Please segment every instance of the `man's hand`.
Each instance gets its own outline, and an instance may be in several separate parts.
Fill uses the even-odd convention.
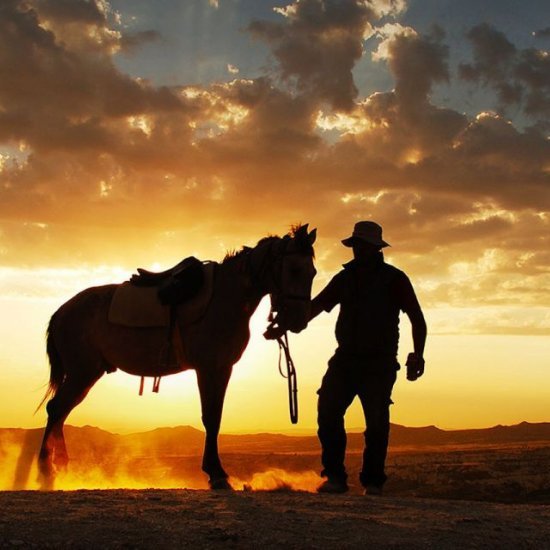
[[[422,356],[413,352],[409,354],[406,362],[407,370],[407,379],[410,381],[415,381],[423,375],[424,371],[425,362]]]
[[[285,332],[285,330],[279,326],[275,325],[276,324],[271,323],[263,334],[264,338],[268,340],[273,340],[277,339],[282,336]]]

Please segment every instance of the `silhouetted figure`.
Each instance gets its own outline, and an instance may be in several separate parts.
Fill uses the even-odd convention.
[[[318,394],[318,434],[322,447],[322,476],[327,478],[318,490],[332,493],[348,491],[347,476],[344,464],[346,441],[344,413],[357,395],[361,401],[366,421],[365,444],[360,481],[368,494],[380,494],[387,477],[384,470],[390,426],[389,411],[392,390],[399,367],[397,359],[400,311],[404,311],[411,320],[414,348],[407,361],[409,380],[415,380],[423,374],[424,366],[423,354],[426,336],[426,326],[423,314],[410,281],[403,272],[385,262],[381,249],[389,245],[382,238],[382,228],[371,220],[356,223],[352,236],[342,241],[345,246],[352,248],[354,257],[329,283],[312,302],[312,318],[324,311],[330,311],[339,303],[340,310],[336,326],[337,350],[330,360]]]

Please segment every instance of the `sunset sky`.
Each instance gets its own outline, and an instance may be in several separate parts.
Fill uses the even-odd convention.
[[[317,228],[315,293],[319,291],[351,256],[341,242],[361,218],[379,222],[389,243],[386,259],[409,274],[427,318],[426,376],[413,384],[401,372],[395,388],[391,421],[411,426],[434,425],[444,428],[484,427],[502,423],[550,421],[550,3],[546,0],[103,0],[1,0],[0,15],[0,427],[36,427],[45,424],[44,409],[33,415],[49,377],[44,334],[49,317],[62,303],[86,286],[125,281],[137,266],[164,269],[191,255],[220,261],[227,250],[255,244],[265,234],[284,234],[294,222],[307,222]],[[290,336],[298,374],[301,423],[293,428],[288,419],[286,383],[278,374],[276,344],[262,340],[269,305],[263,301],[252,321],[252,340],[230,381],[222,424],[224,432],[279,431],[295,433],[316,428],[316,390],[335,346],[333,334],[337,311],[317,317],[303,334]],[[119,372],[105,376],[67,422],[124,432],[181,424],[202,427],[194,372],[163,379],[158,393],[138,397],[139,379]],[[403,318],[400,354],[402,362],[411,349],[410,324]],[[362,427],[362,413],[356,402],[346,418],[348,428]]]

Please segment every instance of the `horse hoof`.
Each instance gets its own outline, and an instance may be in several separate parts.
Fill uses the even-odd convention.
[[[209,481],[210,489],[215,490],[219,490],[232,491],[233,489],[227,478],[219,478],[217,479],[210,479]]]

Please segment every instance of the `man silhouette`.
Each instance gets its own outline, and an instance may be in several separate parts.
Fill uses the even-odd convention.
[[[340,310],[336,326],[337,350],[329,362],[318,393],[318,434],[322,448],[323,477],[327,477],[317,490],[324,493],[340,493],[348,490],[347,475],[344,464],[346,444],[344,413],[357,395],[360,399],[366,420],[365,443],[360,481],[365,489],[365,494],[381,494],[383,485],[387,478],[384,469],[390,428],[389,411],[392,390],[399,367],[397,359],[400,311],[404,311],[411,321],[414,350],[407,359],[407,378],[414,381],[424,373],[423,354],[427,331],[423,314],[410,281],[404,273],[384,261],[382,248],[389,246],[382,238],[382,227],[371,221],[360,221],[355,226],[352,236],[342,241],[345,246],[352,247],[354,259],[346,264],[312,302],[311,319],[323,311],[330,311],[339,303]]]

